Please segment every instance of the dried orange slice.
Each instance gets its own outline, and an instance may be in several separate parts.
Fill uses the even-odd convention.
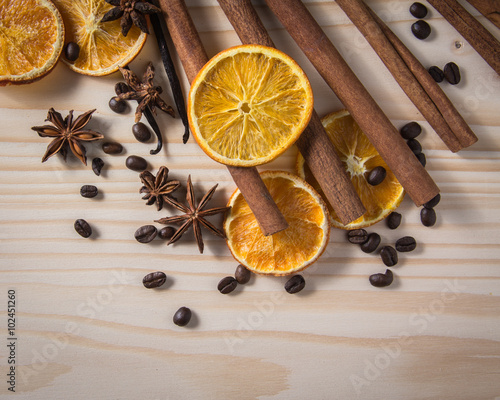
[[[330,231],[328,209],[318,193],[304,180],[287,172],[279,171],[269,171],[261,173],[262,179],[280,210],[289,224],[288,228],[271,236],[264,236],[254,216],[240,191],[236,189],[227,205],[232,207],[225,217],[224,226],[229,248],[236,260],[252,271],[260,274],[281,275],[287,275],[304,269],[316,261],[324,251],[328,242]]]
[[[313,96],[310,84],[305,74],[294,60],[282,52],[273,48],[257,45],[242,45],[225,50],[213,57],[200,71],[192,83],[188,99],[188,116],[193,135],[201,147],[211,158],[226,165],[239,166],[255,166],[271,161],[294,143],[309,122],[313,107]]]
[[[110,74],[118,70],[119,66],[125,66],[137,56],[145,43],[147,35],[134,25],[125,38],[121,33],[120,20],[105,22],[100,22],[105,13],[114,7],[103,0],[54,0],[62,15],[67,32],[66,37],[66,42],[75,42],[80,46],[80,52],[78,58],[73,62],[66,60],[63,56],[62,60],[73,70],[84,75],[101,76]]]
[[[48,0],[26,0],[20,1],[0,0],[0,87],[9,84],[20,84],[29,83],[39,79],[51,71],[57,62],[61,53],[64,42],[64,28],[63,21],[59,12],[52,2]]]
[[[334,227],[345,229],[355,229],[367,227],[385,218],[400,205],[405,193],[403,188],[387,165],[351,116],[347,110],[332,113],[321,119],[329,138],[333,143],[339,156],[350,176],[356,190],[367,211],[363,216],[346,225],[342,224],[333,209],[329,207],[331,222]],[[297,160],[297,169],[298,175],[305,179],[321,194],[321,190],[299,152]],[[375,186],[370,185],[365,178],[365,173],[378,166],[382,166],[386,170],[387,174],[383,182]]]

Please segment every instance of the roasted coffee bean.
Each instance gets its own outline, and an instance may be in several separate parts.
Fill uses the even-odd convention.
[[[420,154],[416,154],[416,156],[419,161],[424,168],[426,165],[426,158],[424,153],[418,153]]]
[[[123,151],[123,147],[120,143],[116,142],[106,142],[102,144],[102,150],[107,154],[111,154],[116,155],[114,154],[119,154]]]
[[[130,87],[124,82],[117,82],[119,83],[115,84],[115,91],[116,95],[119,95],[130,91]]]
[[[175,228],[168,226],[163,228],[158,231],[158,237],[161,239],[166,240],[171,239],[174,234],[175,234],[176,230]]]
[[[381,166],[377,166],[367,173],[365,175],[367,181],[370,185],[374,186],[378,185],[383,182],[387,174],[387,173],[385,168]]]
[[[234,291],[238,284],[237,280],[233,277],[231,276],[227,276],[220,281],[217,287],[220,293],[225,294],[232,293],[230,292]]]
[[[436,66],[433,66],[428,69],[428,71],[429,73],[436,82],[439,83],[443,81],[444,79],[444,73],[440,68]]]
[[[411,5],[409,10],[412,16],[413,16],[420,19],[425,17],[426,16],[428,11],[426,6],[421,3],[417,2],[416,2]]]
[[[368,235],[367,241],[360,246],[362,251],[366,253],[371,253],[375,251],[379,245],[381,241],[381,239],[380,235],[374,232],[373,232]]]
[[[406,236],[397,240],[395,244],[396,250],[400,252],[408,252],[412,251],[416,248],[417,244],[416,240],[412,237],[410,236]]]
[[[421,153],[422,151],[422,147],[419,141],[415,139],[411,139],[407,141],[407,144],[411,151],[416,155]]]
[[[354,244],[358,244],[360,245],[364,243],[368,240],[368,233],[363,229],[354,229],[356,230],[351,230],[347,232],[347,237],[349,242]]]
[[[432,208],[436,207],[439,203],[441,198],[441,195],[438,193],[434,198],[430,200],[426,203],[423,206],[426,208]]]
[[[126,167],[129,169],[136,171],[141,172],[147,169],[147,162],[144,158],[134,155],[132,155],[126,158]]]
[[[386,219],[386,225],[387,225],[389,229],[393,230],[398,228],[400,226],[402,218],[402,216],[400,213],[396,212],[392,212]]]
[[[138,122],[132,126],[132,131],[135,138],[140,142],[144,143],[151,139],[151,132],[147,126],[143,123],[142,122]]]
[[[83,185],[80,190],[80,193],[82,197],[88,198],[92,198],[97,196],[98,192],[98,190],[96,186],[92,185]]]
[[[138,242],[143,243],[148,243],[150,242],[156,237],[157,233],[157,229],[155,226],[151,225],[144,225],[137,229],[134,235],[135,238]]]
[[[124,113],[127,109],[127,103],[123,100],[118,100],[113,97],[114,98],[111,98],[108,104],[110,109],[114,112],[117,113]]]
[[[410,122],[405,125],[400,129],[400,133],[403,138],[409,140],[409,139],[413,139],[420,135],[422,131],[421,127],[418,123],[413,121],[414,122]]]
[[[380,251],[380,255],[383,262],[386,266],[390,267],[396,265],[398,262],[398,255],[396,250],[391,246],[384,246]]]
[[[83,219],[77,219],[74,224],[74,228],[79,235],[85,238],[86,238],[90,237],[92,233],[92,229],[90,225]]]
[[[243,265],[239,264],[237,268],[236,267],[235,276],[234,274],[236,281],[240,284],[244,284],[248,283],[251,277],[251,271],[244,267]]]
[[[94,173],[98,176],[101,174],[102,169],[104,165],[104,161],[100,158],[97,157],[92,160],[92,169]]]
[[[166,274],[160,271],[156,271],[148,274],[143,278],[143,285],[147,288],[149,289],[161,287],[166,281],[167,277]]]
[[[65,47],[64,50],[65,58],[69,61],[75,61],[79,58],[80,48],[78,44],[74,42],[68,42]]]
[[[411,29],[412,32],[415,37],[421,40],[428,38],[431,32],[431,28],[429,24],[425,21],[423,20],[419,20],[412,24]]]
[[[458,65],[453,62],[452,62],[445,64],[444,68],[443,73],[444,71],[444,76],[449,83],[453,85],[455,85],[459,83],[461,79],[461,76],[460,71]]]
[[[393,274],[391,270],[387,269],[385,273],[385,274],[380,273],[374,274],[369,277],[370,284],[376,287],[385,287],[390,285],[393,281]]]
[[[191,310],[189,308],[185,307],[180,307],[176,312],[173,317],[173,321],[176,325],[181,326],[186,326],[189,322],[191,320],[192,314]]]
[[[302,275],[293,275],[285,284],[285,289],[288,293],[293,294],[300,292],[305,286],[305,281]]]
[[[430,227],[435,225],[437,219],[435,210],[432,208],[428,208],[422,207],[420,215],[422,224],[425,226]]]

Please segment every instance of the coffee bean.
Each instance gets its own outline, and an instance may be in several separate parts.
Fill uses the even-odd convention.
[[[436,66],[433,66],[428,69],[428,71],[429,73],[436,82],[439,83],[443,81],[444,79],[444,73],[440,68]]]
[[[74,224],[74,228],[79,235],[85,238],[86,238],[90,237],[92,233],[92,229],[90,225],[83,219],[77,219]]]
[[[426,21],[422,20],[418,20],[411,26],[411,30],[414,36],[419,39],[422,40],[426,39],[430,35],[431,31],[431,27],[430,26]]]
[[[368,183],[373,186],[380,185],[378,184],[382,183],[385,178],[387,173],[385,168],[381,166],[377,166],[367,173],[365,173],[365,177]]]
[[[398,228],[400,224],[402,219],[402,215],[400,213],[396,212],[392,212],[387,218],[386,221],[386,225],[387,225],[389,229],[393,230]]]
[[[356,229],[355,230],[351,230],[347,232],[347,237],[349,242],[355,244],[360,244],[360,245],[364,243],[368,240],[368,235],[365,229]]]
[[[374,232],[373,232],[368,235],[367,241],[360,246],[362,251],[366,253],[371,253],[375,251],[379,245],[381,241],[381,239],[380,235]]]
[[[141,172],[147,169],[147,162],[144,158],[134,155],[132,155],[126,158],[126,167],[129,169],[136,171]]]
[[[161,287],[166,281],[167,277],[166,274],[160,271],[156,271],[158,272],[153,272],[146,275],[143,279],[143,285],[148,289]]]
[[[80,50],[80,48],[78,44],[74,42],[68,42],[65,47],[64,49],[64,53],[67,60],[72,62],[77,60],[79,56]]]
[[[305,286],[305,281],[302,275],[293,275],[285,284],[285,289],[288,293],[293,294],[300,292]]]
[[[436,218],[437,219],[435,210],[432,208],[427,208],[423,207],[421,210],[420,217],[421,215],[421,221],[424,226],[429,227],[434,226],[436,222]]]
[[[158,236],[160,239],[167,240],[172,238],[176,231],[175,228],[168,226],[163,228],[158,231]]]
[[[101,174],[101,171],[104,165],[104,161],[100,158],[97,157],[92,160],[92,169],[94,173],[98,176]]]
[[[234,291],[238,284],[237,280],[231,276],[227,276],[220,281],[217,287],[220,292],[220,293],[225,294],[232,293],[230,292]]]
[[[236,267],[235,276],[234,274],[236,281],[240,284],[244,284],[248,283],[251,277],[251,271],[244,267],[243,265],[239,264],[237,268]]]
[[[102,144],[102,150],[107,154],[111,154],[116,155],[114,154],[119,154],[123,151],[123,147],[120,143],[116,142],[106,142]]]
[[[80,190],[80,193],[82,197],[88,198],[92,198],[97,196],[98,192],[98,190],[96,186],[92,185],[83,185]]]
[[[386,266],[390,267],[396,265],[398,262],[398,255],[396,250],[391,246],[384,246],[380,251],[380,255],[383,262]]]
[[[173,317],[173,321],[176,325],[180,326],[184,326],[188,324],[192,316],[192,313],[190,309],[186,307],[180,307],[176,312]]]
[[[119,95],[130,91],[130,87],[124,82],[119,82],[115,84],[115,91],[116,95]]]
[[[416,248],[417,244],[415,239],[413,237],[409,236],[405,236],[397,240],[395,244],[396,250],[400,252],[408,252],[412,251]]]
[[[453,85],[455,85],[459,83],[461,79],[461,76],[460,71],[458,65],[453,62],[449,62],[451,63],[447,63],[444,67],[444,76],[449,83]]]
[[[412,16],[413,16],[420,19],[425,17],[426,16],[428,11],[426,6],[421,3],[417,2],[416,2],[411,5],[409,10]]]
[[[148,141],[151,137],[151,132],[147,126],[143,123],[142,122],[138,122],[132,126],[132,131],[135,138],[140,142],[144,143]]]
[[[416,122],[409,122],[400,129],[400,133],[403,138],[408,140],[416,138],[422,131],[422,129],[420,125]]]
[[[155,226],[151,225],[144,225],[137,229],[134,235],[135,238],[138,242],[143,243],[148,243],[150,242],[156,237],[157,233],[157,229]]]
[[[416,154],[416,156],[419,161],[424,168],[426,165],[426,158],[424,153],[418,153],[420,154]]]
[[[421,153],[422,151],[422,147],[419,141],[415,139],[411,139],[407,141],[407,144],[411,151],[416,155]]]
[[[426,203],[423,206],[426,208],[432,208],[436,207],[439,203],[441,198],[441,195],[438,193],[434,198],[430,200]]]
[[[123,113],[128,109],[127,104],[124,100],[120,100],[113,97],[114,98],[111,98],[108,104],[110,109],[114,112],[117,113]]]
[[[380,273],[374,274],[369,277],[370,284],[376,287],[385,287],[390,285],[393,281],[393,274],[391,270],[387,269],[385,273],[385,274]]]

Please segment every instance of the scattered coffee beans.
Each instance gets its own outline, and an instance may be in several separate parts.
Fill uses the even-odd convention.
[[[375,251],[379,245],[381,241],[381,239],[380,235],[374,232],[373,232],[368,235],[367,241],[360,246],[362,251],[366,253],[371,253]]]
[[[383,262],[386,266],[390,267],[396,265],[398,262],[398,255],[396,250],[391,246],[384,246],[380,251],[380,255]]]
[[[144,143],[148,141],[151,137],[151,133],[149,129],[144,123],[140,122],[138,122],[132,126],[132,131],[135,138],[140,142]]]
[[[144,158],[134,155],[132,155],[126,158],[126,167],[129,169],[136,171],[141,172],[147,169],[147,162]]]
[[[416,155],[421,153],[422,151],[422,147],[419,141],[415,139],[409,139],[407,142],[407,144],[411,151]]]
[[[98,176],[100,176],[102,169],[104,165],[104,161],[100,158],[97,157],[92,160],[92,169],[94,173]]]
[[[244,284],[248,283],[251,277],[251,271],[244,267],[243,265],[239,264],[237,268],[236,267],[235,276],[234,274],[236,281],[240,284]]]
[[[419,161],[424,168],[426,165],[426,158],[424,153],[418,153],[420,154],[416,154],[416,156]]]
[[[427,14],[428,10],[427,10],[426,6],[421,3],[417,2],[416,2],[411,5],[409,10],[412,16],[419,19],[424,18]]]
[[[419,20],[412,24],[411,29],[412,32],[415,37],[421,40],[428,38],[431,32],[431,28],[429,24],[425,21],[423,20]]]
[[[158,236],[160,239],[167,240],[172,238],[176,231],[175,228],[168,226],[163,228],[158,231]]]
[[[449,83],[453,85],[455,85],[459,83],[461,79],[460,71],[458,65],[452,62],[448,63],[444,66],[444,76]]]
[[[369,280],[372,285],[376,287],[385,287],[390,285],[393,281],[393,274],[391,270],[387,269],[385,273],[385,274],[380,273],[374,274],[369,277]]]
[[[444,73],[440,68],[436,66],[433,66],[428,69],[428,71],[429,73],[436,82],[439,83],[443,81],[444,79]]]
[[[421,221],[424,226],[430,227],[435,225],[437,219],[435,210],[432,208],[427,208],[423,207],[421,210],[420,217],[421,215]]]
[[[92,198],[97,196],[98,192],[98,190],[96,186],[92,185],[83,185],[80,190],[80,193],[82,197],[88,198]]]
[[[393,212],[387,217],[386,222],[386,223],[389,229],[393,230],[398,228],[401,223],[402,217],[403,216],[399,213],[397,212]]]
[[[149,289],[161,287],[166,281],[167,277],[166,274],[160,271],[156,271],[158,272],[153,272],[146,275],[143,279],[143,285],[147,288]]]
[[[120,143],[116,142],[106,142],[102,144],[102,150],[107,154],[113,154],[111,155],[119,154],[123,151],[123,147]]]
[[[409,139],[413,139],[420,135],[422,131],[422,129],[420,125],[416,122],[410,122],[405,125],[400,129],[400,133],[403,138],[409,140]]]
[[[383,182],[385,178],[387,173],[385,168],[381,166],[377,166],[370,171],[366,174],[365,175],[367,181],[370,185],[374,186],[378,185]]]
[[[124,113],[127,109],[127,103],[123,100],[118,100],[113,97],[114,98],[111,98],[108,104],[110,109],[114,112],[117,113]]]
[[[134,235],[135,238],[138,242],[143,243],[148,243],[150,242],[156,237],[157,233],[157,229],[155,226],[151,225],[144,225],[137,229]]]
[[[90,237],[92,233],[92,229],[90,225],[83,219],[77,219],[74,224],[74,228],[79,235],[85,238],[86,238]]]
[[[125,93],[130,91],[130,87],[124,82],[118,82],[115,86],[115,91],[116,95],[121,95],[119,94]]]
[[[412,251],[416,248],[417,244],[415,239],[413,237],[409,236],[405,236],[397,240],[395,244],[396,250],[400,252],[408,252]]]
[[[285,289],[288,293],[293,294],[300,292],[305,286],[305,281],[302,275],[294,275],[287,281],[285,285]]]
[[[355,244],[360,244],[360,245],[364,243],[368,240],[368,235],[365,229],[356,229],[355,230],[351,230],[347,232],[347,237],[349,242]]]
[[[238,284],[237,280],[231,276],[227,276],[220,281],[217,287],[220,293],[225,294],[232,293],[230,292],[234,291]]]
[[[426,203],[423,206],[426,208],[432,208],[436,207],[439,203],[441,198],[441,195],[438,193],[434,198],[430,200]]]
[[[67,60],[72,62],[77,60],[79,56],[80,50],[80,48],[78,44],[74,42],[68,42],[65,47],[64,49],[64,53]]]
[[[189,322],[191,320],[192,314],[191,310],[189,308],[185,307],[180,307],[176,312],[173,317],[173,321],[176,325],[181,326],[186,326]]]

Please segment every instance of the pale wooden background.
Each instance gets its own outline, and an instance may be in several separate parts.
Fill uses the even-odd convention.
[[[115,115],[106,106],[120,75],[101,78],[80,77],[61,64],[46,78],[29,86],[0,88],[0,225],[1,338],[6,336],[7,289],[14,288],[17,294],[17,397],[27,399],[488,399],[500,398],[500,112],[500,79],[456,32],[432,8],[428,19],[434,31],[430,39],[418,42],[409,31],[413,19],[407,11],[411,1],[368,0],[426,67],[455,61],[462,68],[463,80],[458,86],[442,85],[479,137],[479,143],[455,155],[448,151],[413,106],[364,40],[333,1],[307,1],[308,8],[397,127],[415,119],[425,127],[421,139],[428,161],[427,168],[443,192],[436,227],[426,228],[419,223],[419,210],[406,198],[401,207],[405,219],[397,231],[389,231],[383,223],[374,228],[388,245],[403,235],[413,235],[419,243],[417,251],[401,255],[394,284],[385,290],[369,286],[368,275],[386,270],[378,256],[365,254],[346,242],[343,231],[334,230],[324,256],[306,272],[306,290],[292,297],[282,290],[285,278],[257,277],[227,297],[216,291],[217,282],[237,267],[223,241],[206,233],[205,254],[199,255],[192,235],[169,248],[159,241],[145,245],[133,239],[135,229],[169,213],[145,206],[139,194],[139,175],[123,166],[127,155],[136,154],[146,157],[154,174],[161,165],[168,165],[172,177],[185,181],[190,173],[200,195],[215,183],[220,183],[212,204],[223,205],[235,188],[226,169],[207,158],[192,139],[183,146],[181,122],[162,114],[159,120],[167,143],[161,155],[148,155],[155,143],[139,144],[132,136],[133,113]],[[65,112],[74,108],[77,114],[97,107],[91,126],[125,145],[126,155],[104,155],[97,144],[87,146],[89,157],[102,156],[107,166],[101,178],[75,160],[65,165],[58,156],[41,165],[40,161],[49,139],[40,138],[29,127],[42,124],[49,107]],[[215,0],[189,0],[188,5],[210,55],[239,42]],[[261,0],[255,4],[278,47],[297,59],[311,79],[320,116],[343,107],[267,9]],[[130,67],[141,73],[149,60],[154,60],[160,80],[165,79],[153,37],[148,39],[146,47]],[[170,277],[165,289],[152,291],[142,287],[142,276],[154,270],[162,270]],[[189,306],[196,315],[188,328],[175,327],[171,317],[180,306]],[[73,221],[84,217],[98,232],[92,240],[83,239],[73,231]],[[265,168],[294,170],[295,148]],[[6,378],[6,339],[0,339],[2,373],[1,398],[8,397]],[[82,184],[96,184],[103,195],[96,199],[83,199],[78,193]],[[500,32],[480,18],[498,38]],[[188,83],[181,73],[185,90]]]

